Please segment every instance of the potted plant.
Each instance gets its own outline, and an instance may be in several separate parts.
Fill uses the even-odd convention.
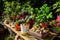
[[[54,8],[52,10],[56,12],[53,12],[57,14],[57,20],[59,20],[60,14],[60,1],[58,1],[54,4],[53,4],[52,8]]]
[[[20,19],[22,21],[20,25],[21,27],[21,32],[27,32],[29,28],[29,27],[31,24],[31,20],[33,16],[32,13],[33,15],[33,9],[30,4],[29,6],[29,3],[31,2],[27,2],[22,5],[21,14],[22,12]]]
[[[4,16],[3,16],[4,21],[7,21],[7,22],[10,21],[10,26],[14,27],[15,25],[14,24],[15,21],[18,19],[19,19],[19,16],[20,16],[20,9],[21,9],[20,4],[19,2],[15,2],[16,1],[8,2],[8,1],[6,1],[4,2],[4,12],[3,12]],[[6,19],[8,19],[6,20]],[[8,20],[8,21],[7,20]]]
[[[29,34],[33,35],[37,38],[43,38],[48,35],[48,31],[50,30],[47,29],[47,25],[49,25],[45,22],[49,21],[50,18],[52,18],[52,12],[50,12],[50,6],[49,8],[47,4],[44,4],[40,9],[36,8],[35,9],[35,13],[37,13],[35,16],[36,21],[33,27],[29,32]],[[43,36],[43,34],[44,34],[44,35]]]
[[[51,23],[51,27],[52,26],[51,30],[56,33],[59,33],[59,29],[60,29],[58,25],[60,25],[60,12],[59,14],[60,10],[60,1],[58,1],[54,4],[53,5],[52,7],[54,8],[51,10],[56,11],[53,13],[57,13],[57,16],[55,21],[54,19]]]
[[[51,23],[50,21],[50,25],[53,27],[51,29],[53,33],[60,33],[60,21],[56,20],[54,22],[54,19]]]

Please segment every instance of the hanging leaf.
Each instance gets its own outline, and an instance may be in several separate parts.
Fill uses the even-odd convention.
[[[58,5],[58,3],[57,3],[53,5],[53,9],[56,9]]]
[[[56,12],[60,12],[60,8],[56,10]]]

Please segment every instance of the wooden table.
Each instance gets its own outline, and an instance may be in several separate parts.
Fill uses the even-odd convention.
[[[25,40],[38,40],[32,36],[28,34],[24,35],[22,35],[20,31],[17,31],[9,25],[4,22],[4,24],[7,28],[11,30],[15,33],[21,37]]]

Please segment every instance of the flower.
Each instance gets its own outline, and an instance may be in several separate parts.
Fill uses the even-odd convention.
[[[42,27],[47,27],[47,23],[43,23],[39,25]]]
[[[52,20],[54,21],[50,22],[50,25],[57,27],[60,26],[60,22],[56,20]]]
[[[58,18],[55,20],[59,21],[57,22],[57,26],[60,26],[60,15],[56,17]]]
[[[55,20],[60,20],[60,15],[56,17],[58,18]]]

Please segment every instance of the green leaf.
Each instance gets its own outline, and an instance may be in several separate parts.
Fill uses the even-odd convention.
[[[35,28],[38,28],[39,24],[36,22],[34,25]]]
[[[45,13],[49,13],[50,9],[49,7],[46,7],[45,11],[47,12]]]
[[[59,7],[60,5],[60,1],[59,1],[54,4],[53,5],[53,10]]]
[[[15,11],[16,9],[16,11],[20,9],[20,7],[21,6],[17,5]]]
[[[3,3],[6,5],[4,6],[9,7],[10,6],[10,2],[7,1]]]
[[[11,3],[12,8],[13,7],[15,3],[14,2],[13,0]]]
[[[53,5],[53,9],[56,9],[58,5],[58,3]]]
[[[56,10],[56,12],[60,12],[60,8]]]
[[[47,18],[52,18],[52,12],[49,13],[51,14],[48,14]]]

